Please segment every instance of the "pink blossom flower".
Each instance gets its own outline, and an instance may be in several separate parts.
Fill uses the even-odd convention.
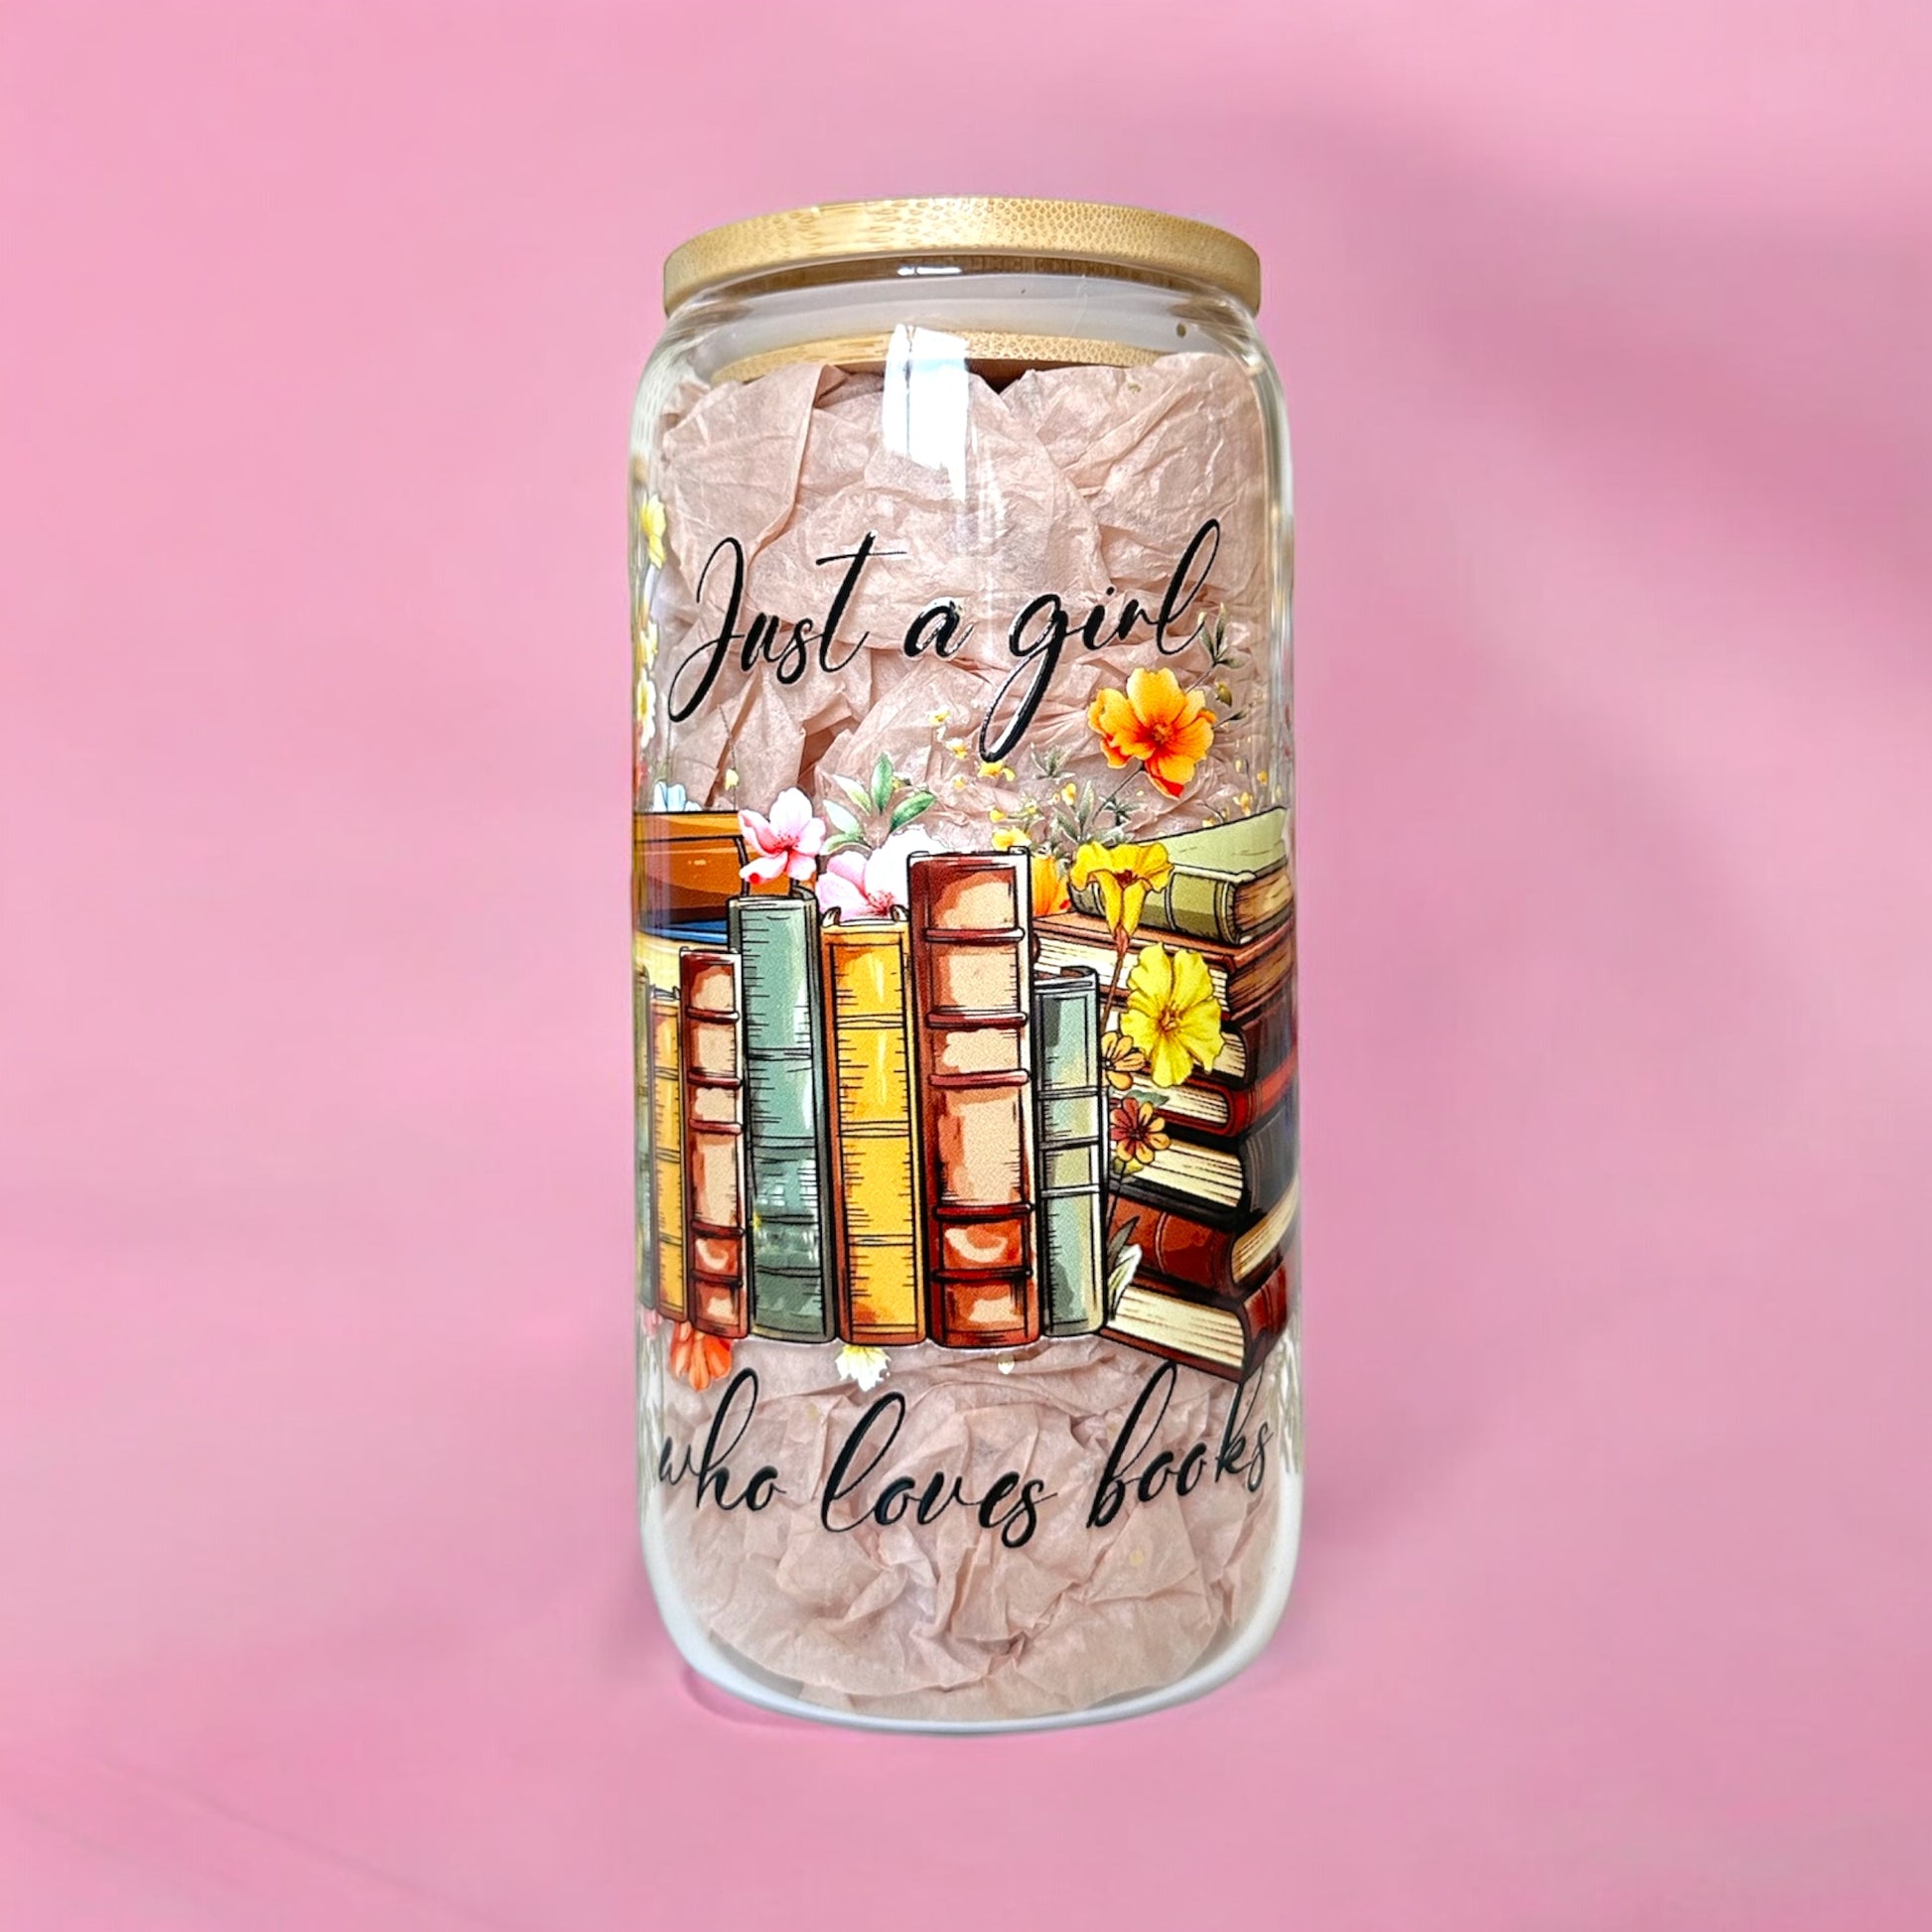
[[[816,893],[822,908],[845,919],[882,918],[904,906],[907,898],[907,865],[913,855],[939,849],[923,832],[908,830],[894,835],[869,856],[852,849],[835,855],[817,882]]]
[[[809,798],[796,787],[783,791],[774,802],[768,819],[754,811],[740,809],[740,828],[755,854],[741,872],[746,880],[762,883],[785,877],[804,882],[812,878],[827,829],[823,820],[813,815]]]

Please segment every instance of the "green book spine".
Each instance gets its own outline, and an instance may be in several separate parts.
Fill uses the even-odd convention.
[[[741,957],[745,1023],[750,1222],[751,1326],[754,1333],[780,1339],[821,1341],[834,1333],[833,1311],[824,1273],[830,1248],[825,1177],[830,1171],[818,907],[811,897],[748,896],[734,898],[727,909],[730,944]]]
[[[1091,969],[1075,968],[1040,976],[1035,981],[1033,1016],[1038,1118],[1039,1206],[1038,1212],[1043,1333],[1052,1336],[1078,1335],[1098,1330],[1104,1315],[1105,1248],[1101,1200],[1104,1124],[1102,1114],[1098,977]]]

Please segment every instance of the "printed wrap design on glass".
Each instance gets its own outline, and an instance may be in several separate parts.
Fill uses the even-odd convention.
[[[685,301],[641,387],[632,444],[633,924],[640,1449],[645,1546],[671,1630],[698,1669],[759,1702],[867,1723],[981,1727],[1108,1715],[1206,1687],[1251,1655],[1286,1596],[1300,1509],[1298,1045],[1285,431],[1248,312],[1225,294],[1080,269],[1005,274],[985,228],[958,272]],[[975,354],[989,334],[1059,345],[1051,361]],[[1069,309],[1108,341],[1064,360]],[[925,215],[919,257],[944,261],[943,217]],[[885,346],[825,360],[828,341]]]

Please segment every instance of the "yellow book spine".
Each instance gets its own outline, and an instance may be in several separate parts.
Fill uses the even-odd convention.
[[[850,1343],[894,1346],[920,1341],[927,1333],[926,1292],[920,1253],[920,1177],[914,1128],[906,926],[885,921],[827,925],[821,934],[831,1084],[835,1288],[840,1332]]]
[[[649,998],[652,1084],[653,1237],[656,1270],[658,1311],[667,1320],[688,1320],[688,1300],[684,1267],[683,1113],[680,1086],[679,1004],[675,993],[652,986]]]

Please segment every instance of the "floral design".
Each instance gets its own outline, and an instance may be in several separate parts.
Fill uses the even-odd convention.
[[[1147,1055],[1149,1080],[1157,1087],[1170,1088],[1182,1084],[1196,1068],[1210,1065],[1222,1050],[1221,1014],[1205,962],[1198,953],[1176,947],[1172,953],[1157,944],[1143,947],[1129,977],[1127,1005],[1120,1030]]]
[[[659,779],[653,786],[650,801],[650,810],[654,812],[682,812],[699,809],[689,799],[686,787],[681,783],[668,783]]]
[[[650,564],[661,569],[666,561],[665,541],[666,515],[662,500],[648,495],[639,502],[637,517],[639,533],[644,539]]]
[[[1129,677],[1125,691],[1107,688],[1096,694],[1088,711],[1088,723],[1100,738],[1109,763],[1118,768],[1140,760],[1151,782],[1171,799],[1178,797],[1213,745],[1215,717],[1197,692],[1184,692],[1173,670],[1137,668]]]
[[[936,801],[932,790],[914,786],[897,772],[890,758],[881,755],[868,781],[835,775],[832,780],[845,794],[850,804],[827,798],[823,811],[835,830],[824,850],[828,856],[856,847],[879,847],[926,812]]]
[[[855,1383],[861,1391],[869,1393],[888,1374],[890,1361],[888,1353],[884,1348],[849,1344],[841,1348],[835,1362],[836,1370],[841,1379]]]
[[[729,1340],[700,1332],[689,1323],[680,1321],[673,1331],[668,1351],[670,1372],[684,1381],[695,1391],[701,1393],[729,1371],[733,1347]]]
[[[809,882],[817,868],[817,859],[826,838],[826,824],[812,813],[810,799],[794,786],[781,793],[772,805],[769,819],[746,808],[739,811],[741,828],[755,855],[741,871],[744,879],[764,884],[783,877]]]
[[[1070,905],[1065,873],[1059,862],[1046,853],[1033,852],[1030,860],[1032,911],[1035,918],[1050,916],[1068,910]]]
[[[1115,1091],[1125,1093],[1130,1089],[1137,1075],[1144,1074],[1148,1066],[1147,1056],[1136,1043],[1119,1031],[1107,1033],[1102,1041],[1101,1054],[1103,1074],[1107,1085]]]
[[[1107,847],[1091,842],[1081,845],[1072,868],[1071,881],[1075,887],[1098,886],[1103,915],[1111,929],[1117,950],[1122,950],[1138,929],[1149,891],[1168,885],[1173,872],[1165,847],[1157,843],[1145,845],[1123,844]]]
[[[911,856],[939,849],[923,832],[908,830],[893,834],[878,850],[867,854],[850,847],[831,858],[816,884],[816,895],[823,909],[842,918],[883,918],[905,906],[908,895],[907,870]]]
[[[1131,1173],[1150,1164],[1158,1153],[1170,1145],[1166,1120],[1148,1104],[1135,1098],[1126,1098],[1117,1104],[1111,1114],[1113,1157],[1116,1164],[1124,1173]]]

